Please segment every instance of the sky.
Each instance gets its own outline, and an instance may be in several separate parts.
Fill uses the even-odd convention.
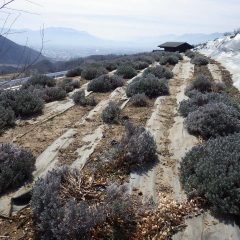
[[[7,24],[11,24],[18,15],[18,17],[14,23],[13,28],[38,30],[41,26],[48,27],[61,27],[72,28],[83,31],[87,31],[91,34],[102,38],[116,40],[129,40],[144,37],[151,37],[169,34],[200,33],[225,32],[240,27],[240,0],[66,0],[16,0],[8,7],[12,9],[0,10],[0,21],[3,22],[9,12],[11,13]]]

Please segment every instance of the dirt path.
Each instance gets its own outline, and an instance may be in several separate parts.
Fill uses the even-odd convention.
[[[178,111],[179,103],[186,98],[184,91],[192,77],[193,77],[194,67],[189,61],[186,57],[185,60],[179,67],[176,71],[178,73],[176,78],[174,80],[170,85],[171,93],[175,98],[175,103],[173,107],[174,123],[171,127],[169,131],[168,137],[169,143],[167,147],[169,151],[169,157],[163,167],[164,177],[170,185],[172,189],[173,199],[180,202],[186,200],[186,197],[180,183],[179,178],[179,173],[180,161],[191,148],[199,143],[198,139],[188,133],[184,126],[184,119],[179,115]]]
[[[176,240],[239,240],[240,238],[240,230],[239,228],[234,221],[229,220],[228,222],[220,221],[212,216],[209,212],[206,212],[200,215],[200,216],[189,219],[187,219],[185,223],[187,227],[186,228],[186,229],[181,232],[178,233],[171,239]]]
[[[192,141],[192,138],[189,139],[186,132],[182,132],[183,128],[183,120],[181,121],[177,115],[177,103],[183,99],[184,95],[184,90],[187,85],[187,81],[192,77],[193,71],[193,66],[186,59],[176,65],[173,70],[174,74],[174,78],[169,80],[170,95],[168,96],[160,97],[156,100],[154,110],[151,117],[147,123],[146,127],[153,135],[156,141],[160,163],[148,172],[144,174],[132,173],[130,183],[130,192],[138,190],[143,196],[145,201],[152,200],[156,203],[157,199],[157,193],[161,191],[168,193],[172,193],[179,198],[182,194],[180,188],[180,184],[178,180],[178,162],[172,157],[174,154],[171,148],[176,149],[180,152],[183,147]],[[169,130],[177,131],[178,136],[174,134],[175,138],[171,139],[173,133]],[[184,137],[184,146],[182,146],[183,142],[180,140]],[[188,147],[191,148],[192,145]]]

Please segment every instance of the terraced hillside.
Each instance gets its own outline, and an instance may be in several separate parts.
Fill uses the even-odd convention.
[[[0,106],[9,118],[4,117],[0,114],[1,133],[0,138],[0,237],[7,239],[171,239],[177,240],[214,239],[240,239],[240,231],[237,220],[240,214],[239,207],[239,173],[240,159],[239,150],[240,118],[239,91],[232,86],[231,74],[218,63],[191,51],[183,55],[170,53],[156,52],[117,57],[113,60],[88,63],[67,73],[68,78],[49,79],[42,76],[35,76],[17,90],[0,91]],[[22,105],[29,106],[27,116],[15,97],[22,94],[29,96]],[[35,112],[37,105],[40,111]],[[226,143],[221,147],[222,142]]]

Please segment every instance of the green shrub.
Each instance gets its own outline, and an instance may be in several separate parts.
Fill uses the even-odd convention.
[[[52,87],[56,85],[56,82],[54,78],[46,76],[47,75],[34,75],[36,76],[32,76],[28,81],[29,84],[34,85],[40,85],[46,87],[46,86],[48,87]]]
[[[76,79],[74,79],[73,81],[72,79],[72,84],[75,89],[81,88],[80,87],[80,81]]]
[[[227,94],[223,93],[209,93],[203,94],[199,92],[195,93],[190,99],[186,100],[183,100],[180,104],[179,110],[182,116],[186,117],[189,113],[194,111],[198,110],[198,108],[205,105],[209,103],[217,103],[221,102],[229,106],[233,107],[240,112],[240,105],[236,102],[230,97]]]
[[[86,106],[87,104],[87,100],[85,95],[85,91],[84,90],[80,90],[80,91],[75,92],[72,97],[75,104],[82,106]]]
[[[3,107],[8,108],[10,108],[14,110],[16,109],[17,102],[16,99],[16,95],[17,91],[9,90],[7,90],[0,93],[0,103]]]
[[[148,104],[148,99],[144,93],[140,94],[137,94],[132,96],[130,100],[131,104],[136,107],[146,107]]]
[[[200,55],[196,55],[196,56],[192,58],[191,63],[199,66],[205,65],[209,64],[209,62],[208,58]]]
[[[164,78],[169,79],[173,77],[173,72],[168,69],[162,66],[157,66],[155,67],[150,67],[144,71],[143,75],[145,76],[149,74],[153,74],[156,77],[160,78]]]
[[[1,102],[0,105],[0,133],[2,132],[4,128],[9,127],[10,127],[14,126],[15,122],[15,116],[14,111],[10,108],[5,108],[5,107],[1,105]]]
[[[189,88],[188,86],[185,90],[185,95],[190,98],[191,98],[200,93],[201,93],[201,92],[195,89],[191,89],[191,85]]]
[[[44,105],[44,104],[43,100],[29,91],[27,90],[20,90],[16,92],[16,105],[13,109],[16,115],[16,116],[27,117],[28,117],[41,113],[43,109]]]
[[[33,94],[40,98],[43,98],[45,89],[46,88],[40,85],[26,85],[24,86],[23,86],[19,89],[22,90],[27,90]]]
[[[136,76],[137,74],[137,72],[133,67],[125,65],[121,65],[123,66],[119,66],[117,69],[117,70],[116,74],[121,76],[125,79],[130,79]]]
[[[229,214],[240,215],[240,197],[239,193],[240,171],[240,134],[235,134],[226,137],[222,137],[212,140],[207,141],[205,144],[194,147],[190,152],[188,152],[181,163],[181,181],[187,193],[190,197],[197,196],[201,196],[208,200],[209,203],[214,212]]]
[[[44,91],[44,93],[43,98],[45,102],[49,102],[62,100],[66,98],[67,94],[65,90],[59,87],[53,87],[49,88],[46,88]]]
[[[140,56],[135,58],[136,61],[140,61],[145,62],[149,64],[151,64],[155,62],[155,60],[153,56],[143,55]]]
[[[108,62],[104,62],[104,64],[103,64],[106,69],[111,72],[112,71],[116,70],[118,66],[117,63],[118,62],[110,61]]]
[[[80,88],[80,81],[78,79],[74,79],[66,78],[64,79],[58,83],[58,86],[62,88],[67,92],[71,92],[75,89]]]
[[[134,67],[134,69],[138,70],[142,70],[148,67],[150,65],[146,62],[140,61],[135,62],[133,63]]]
[[[88,85],[88,91],[99,92],[108,92],[124,85],[124,82],[122,78],[118,76],[112,75],[114,76],[104,75],[92,80]]]
[[[178,63],[179,59],[178,57],[172,54],[173,55],[163,56],[160,60],[160,64],[163,65],[169,64],[172,65],[176,65]]]
[[[126,92],[126,93],[128,97],[132,97],[134,95],[143,93],[147,96],[151,98],[152,98],[164,95],[168,95],[169,93],[168,85],[165,79],[160,79],[151,74],[144,76],[136,79],[128,85]]]
[[[22,89],[14,91],[10,90],[8,91],[4,91],[0,96],[0,104],[7,109],[10,108],[14,111],[16,117],[20,116],[21,117],[28,117],[41,113],[44,106],[44,102],[43,102],[42,98],[37,95],[36,95],[34,91],[32,93],[30,90],[26,89]]]
[[[0,194],[2,194],[8,190],[16,189],[21,186],[26,182],[32,179],[32,173],[35,169],[35,159],[33,155],[29,152],[14,145],[6,144],[0,144]]]
[[[87,80],[91,80],[105,74],[107,74],[107,70],[104,67],[98,66],[99,67],[95,66],[89,66],[85,68],[84,68],[81,74],[82,78],[86,79]]]
[[[88,97],[88,99],[85,95],[85,91],[84,90],[80,90],[80,91],[75,92],[72,97],[75,104],[82,106],[96,106],[97,104],[97,103],[94,97]]]
[[[185,53],[186,56],[192,59],[193,58],[195,57],[196,53],[190,50],[187,50]]]
[[[110,102],[107,107],[103,110],[102,115],[101,114],[103,122],[109,124],[117,123],[119,121],[121,110],[116,103],[112,102]]]
[[[224,136],[235,133],[240,132],[240,112],[234,108],[225,104],[220,102],[221,103],[211,103],[207,104],[200,108],[196,111],[189,113],[189,114],[186,120],[186,125],[189,132],[190,133],[207,139],[211,137]]]
[[[92,106],[96,106],[97,104],[97,102],[95,98],[91,96],[87,98],[86,97],[87,103],[87,105]]]
[[[67,92],[68,93],[73,91],[74,89],[74,85],[73,80],[69,78],[66,78],[64,79],[57,84],[57,86],[61,88]]]
[[[183,58],[182,54],[178,53],[180,52],[176,52],[172,54],[180,60],[183,60]]]
[[[220,82],[216,83],[214,83],[213,86],[213,92],[217,92],[218,93],[226,91],[226,87],[227,88],[225,84],[226,83]]]
[[[157,157],[157,149],[155,141],[152,135],[143,127],[134,126],[133,124],[127,121],[126,120],[125,125],[126,132],[125,134],[121,140],[120,144],[117,146],[118,150],[117,151],[119,155],[124,156],[119,158],[124,161],[124,164],[128,165],[126,166],[142,166],[145,164],[150,164],[156,161]]]
[[[155,51],[157,52],[152,52],[151,55],[154,59],[154,61],[159,62],[161,59],[164,53],[159,51]]]
[[[207,76],[203,75],[198,75],[194,81],[192,83],[187,91],[195,89],[203,93],[206,92],[210,92],[212,91],[213,85],[212,83]]]
[[[78,67],[79,68],[72,69],[67,72],[66,77],[74,77],[81,76],[82,70],[82,69]]]

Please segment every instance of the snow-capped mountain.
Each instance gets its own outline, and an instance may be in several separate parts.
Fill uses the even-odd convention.
[[[240,91],[240,33],[236,34],[222,37],[217,39],[213,41],[210,41],[205,44],[203,44],[196,48],[197,50],[206,55],[209,56],[218,61],[225,67],[230,71],[233,76],[233,78],[234,86],[238,88]]]

